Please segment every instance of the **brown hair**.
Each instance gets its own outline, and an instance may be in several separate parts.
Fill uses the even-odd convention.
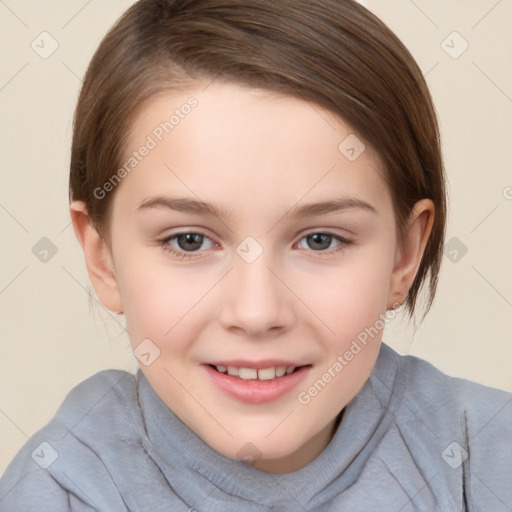
[[[267,0],[140,0],[127,10],[105,37],[93,57],[86,74],[75,113],[70,172],[70,199],[84,201],[94,227],[107,239],[109,212],[113,192],[101,200],[93,192],[103,185],[122,164],[125,142],[135,116],[145,101],[157,94],[190,85],[194,80],[217,79],[270,90],[311,101],[333,112],[347,122],[365,142],[375,149],[384,166],[387,181],[393,200],[398,229],[402,232],[414,205],[419,199],[428,198],[435,202],[436,212],[432,232],[417,275],[406,299],[406,305],[412,315],[421,285],[428,280],[429,290],[426,311],[430,307],[435,293],[442,256],[446,215],[445,182],[436,115],[427,86],[420,70],[410,53],[386,25],[354,0],[289,0],[282,2]]]

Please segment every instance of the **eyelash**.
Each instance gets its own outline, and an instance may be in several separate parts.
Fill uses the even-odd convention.
[[[189,260],[195,257],[198,253],[205,252],[200,250],[187,252],[185,251],[178,251],[170,245],[170,241],[184,235],[191,234],[203,236],[205,239],[209,239],[209,237],[199,232],[193,231],[187,231],[181,232],[166,237],[157,241],[159,246],[161,246],[164,251],[184,260]],[[348,246],[353,244],[353,241],[339,235],[326,231],[313,231],[302,236],[299,243],[308,237],[319,234],[328,236],[340,243],[339,247],[333,250],[325,250],[315,251],[311,249],[309,252],[315,253],[315,256],[322,257],[330,256],[343,250]]]

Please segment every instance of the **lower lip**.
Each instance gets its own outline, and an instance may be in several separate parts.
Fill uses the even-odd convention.
[[[242,402],[254,404],[259,404],[271,402],[276,400],[288,393],[304,380],[312,366],[303,366],[293,373],[275,379],[264,381],[256,379],[246,380],[224,373],[220,373],[208,365],[203,365],[215,385],[226,394]]]

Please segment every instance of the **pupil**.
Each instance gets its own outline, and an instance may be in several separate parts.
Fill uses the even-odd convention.
[[[183,250],[193,251],[199,249],[203,242],[203,236],[199,234],[189,233],[187,234],[179,235],[177,240],[179,247]]]
[[[308,243],[312,249],[325,249],[329,248],[332,240],[332,236],[324,234],[319,233],[308,236]]]

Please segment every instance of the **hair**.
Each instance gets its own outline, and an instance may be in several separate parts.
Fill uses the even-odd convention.
[[[375,15],[353,0],[289,0],[282,2],[267,0],[140,0],[129,8],[106,35],[94,55],[86,72],[75,113],[70,170],[70,201],[84,201],[93,227],[107,240],[113,191],[101,199],[93,192],[103,186],[122,164],[128,136],[135,118],[148,100],[159,94],[179,90],[203,80],[216,80],[259,88],[299,98],[327,109],[343,120],[379,155],[393,202],[398,234],[402,235],[415,203],[424,198],[432,199],[436,209],[431,233],[418,272],[405,300],[409,315],[413,314],[420,289],[426,282],[429,288],[424,313],[429,310],[435,294],[442,257],[446,218],[446,191],[438,125],[432,100],[422,73],[411,54],[392,31]]]

